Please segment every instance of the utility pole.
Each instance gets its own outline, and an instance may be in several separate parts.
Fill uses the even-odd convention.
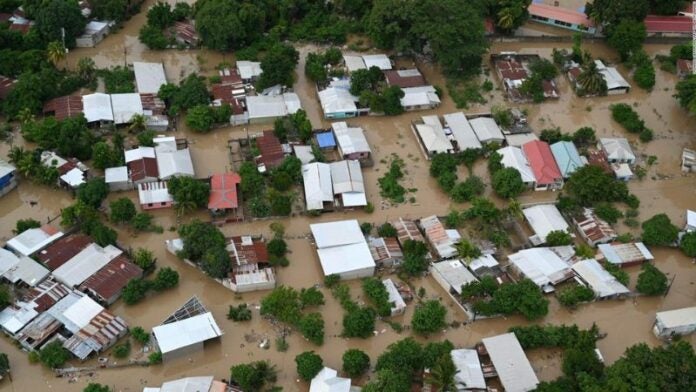
[[[694,67],[696,64],[696,1],[692,1],[692,7],[691,11],[692,21],[692,67],[691,65],[692,70],[692,74],[696,74],[696,68]]]

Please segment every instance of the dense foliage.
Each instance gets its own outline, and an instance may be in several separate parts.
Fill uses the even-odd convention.
[[[320,372],[323,367],[323,359],[312,351],[308,351],[300,354],[295,357],[296,366],[298,375],[305,381],[309,381],[313,378]]]
[[[563,306],[572,308],[576,307],[579,303],[584,302],[590,301],[594,298],[594,294],[593,290],[586,286],[577,284],[579,285],[573,285],[570,287],[565,288],[557,292],[557,296],[558,300]]]
[[[669,246],[675,243],[678,238],[679,229],[674,225],[666,214],[662,213],[656,215],[642,223],[642,232],[641,239],[646,245],[659,246]]]
[[[641,141],[646,142],[652,140],[653,131],[645,126],[645,123],[633,109],[630,105],[623,103],[610,105],[610,109],[614,120],[620,124],[628,131],[632,133],[639,134]]]
[[[438,300],[432,300],[423,303],[416,307],[411,323],[412,328],[417,334],[426,335],[431,334],[443,329],[446,325],[446,319],[447,310]]]
[[[668,288],[668,280],[665,274],[663,273],[657,268],[651,264],[647,263],[642,266],[642,270],[638,277],[636,289],[639,293],[652,296],[664,294]]]
[[[237,385],[244,391],[258,391],[263,390],[266,385],[275,383],[277,379],[277,371],[274,365],[272,365],[267,361],[258,361],[246,364],[239,364],[231,367],[230,372],[230,380]]]
[[[539,319],[545,316],[548,312],[549,301],[543,295],[540,289],[531,281],[526,278],[517,283],[505,283],[499,286],[486,288],[485,296],[476,301],[473,306],[475,312],[484,315],[492,315],[501,314],[506,315],[519,313],[531,320]]]
[[[369,369],[370,365],[370,359],[368,355],[364,352],[358,349],[350,349],[345,351],[342,357],[342,370],[347,373],[351,377],[358,377],[365,373]]]

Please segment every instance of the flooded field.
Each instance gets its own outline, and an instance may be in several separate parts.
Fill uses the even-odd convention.
[[[366,351],[373,360],[391,343],[408,335],[408,331],[398,334],[382,321],[377,324],[377,336],[365,340],[339,338],[343,311],[327,290],[322,288],[328,303],[319,309],[326,323],[326,343],[317,348],[294,332],[288,339],[290,349],[284,353],[258,348],[262,337],[275,338],[274,326],[259,317],[257,306],[265,293],[234,294],[164,251],[164,240],[178,236],[170,228],[194,218],[208,218],[203,212],[178,219],[173,210],[154,211],[157,223],[165,229],[163,234],[134,234],[119,228],[119,241],[135,249],[142,247],[154,251],[159,267],[170,266],[181,274],[180,285],[171,291],[151,296],[137,306],[125,306],[120,300],[110,309],[132,325],[152,329],[194,294],[212,311],[225,334],[219,341],[207,345],[204,352],[159,366],[100,370],[90,377],[82,377],[72,383],[35,364],[7,338],[0,338],[0,350],[9,355],[13,371],[13,383],[0,383],[0,390],[57,391],[78,391],[91,381],[113,386],[116,391],[140,391],[144,385],[159,385],[162,381],[192,375],[214,375],[218,378],[228,378],[230,365],[253,360],[268,359],[279,368],[279,384],[287,391],[305,391],[308,385],[296,381],[294,356],[305,350],[317,350],[329,367],[340,368],[342,353],[349,347]],[[641,200],[641,221],[663,211],[679,226],[683,224],[685,207],[696,208],[696,175],[683,176],[678,169],[679,155],[683,146],[696,147],[696,120],[679,107],[673,97],[675,77],[658,70],[656,88],[650,94],[635,88],[628,95],[586,99],[575,97],[566,79],[558,78],[562,99],[538,105],[520,105],[529,111],[530,124],[538,132],[545,128],[557,126],[569,133],[584,125],[595,128],[599,136],[620,135],[628,137],[641,156],[655,155],[658,159],[644,180],[631,182],[629,187]],[[426,114],[445,114],[456,110],[452,100],[446,96],[438,110],[409,113],[396,117],[364,117],[348,121],[364,128],[374,154],[375,166],[364,171],[368,200],[376,206],[373,215],[362,212],[329,213],[317,218],[299,216],[284,220],[290,251],[290,266],[277,272],[278,283],[300,288],[322,283],[322,273],[316,254],[307,238],[310,223],[351,218],[378,224],[401,216],[415,218],[434,214],[445,215],[451,208],[464,209],[469,205],[452,203],[428,174],[428,163],[418,148],[410,127],[410,122]],[[608,363],[615,361],[628,346],[641,342],[660,344],[651,332],[655,311],[693,306],[696,295],[696,265],[677,250],[652,249],[658,267],[675,280],[667,297],[599,302],[568,311],[552,300],[549,315],[540,323],[575,324],[586,328],[595,323],[608,336],[597,344]],[[69,54],[67,64],[72,67],[82,56],[92,57],[100,68],[139,60],[164,62],[168,78],[174,82],[191,72],[212,73],[219,62],[234,60],[230,54],[223,55],[203,50],[150,52],[137,41],[137,33],[146,18],[143,12],[126,23],[124,28],[93,49],[76,49]],[[43,221],[59,215],[60,209],[72,203],[72,196],[64,191],[50,189],[23,181],[19,188],[0,200],[0,239],[8,239],[16,220],[29,217]],[[199,177],[230,169],[226,141],[258,132],[266,126],[221,128],[205,135],[192,133],[182,125],[175,136],[189,138],[195,169]],[[467,323],[432,336],[431,340],[450,339],[457,347],[471,347],[485,337],[504,332],[511,326],[529,323],[520,316]],[[380,198],[377,180],[383,173],[392,154],[400,156],[406,163],[405,187],[414,189],[415,202],[392,206]],[[608,105],[618,102],[633,104],[648,126],[655,131],[655,140],[646,145],[627,134],[609,117]],[[315,128],[330,126],[323,120],[314,87],[304,76],[304,58],[313,47],[302,47],[295,88]],[[427,298],[440,298],[449,308],[448,321],[468,322],[466,316],[429,276],[411,282],[415,288],[424,287]],[[529,354],[541,380],[551,380],[559,375],[560,354],[556,352],[536,351]],[[495,43],[490,52],[513,50],[549,57],[554,44]],[[222,229],[227,235],[258,234],[270,235],[269,221],[226,225]],[[243,302],[253,304],[254,316],[250,322],[234,323],[226,319],[228,306]],[[489,111],[491,106],[505,103],[497,87],[487,98],[489,103],[470,107],[465,112]],[[436,68],[428,64],[418,64],[430,83],[444,87],[446,83]],[[550,192],[528,192],[521,197],[521,203],[554,200],[557,194]],[[585,45],[594,56],[615,61],[615,56],[602,45]],[[650,45],[645,48],[652,55],[669,51],[667,45]],[[473,172],[489,182],[484,162],[478,162]],[[361,301],[359,281],[349,282],[353,297]],[[394,320],[409,325],[413,309],[411,304],[406,314]],[[109,195],[113,198],[125,196],[137,201],[136,192]],[[640,269],[633,267],[629,271],[633,287]],[[9,146],[1,145],[0,156],[6,159]],[[76,366],[94,366],[97,360],[90,360]],[[490,193],[489,186],[486,195],[502,203]],[[14,143],[24,144],[19,135]],[[688,340],[696,345],[696,336]]]

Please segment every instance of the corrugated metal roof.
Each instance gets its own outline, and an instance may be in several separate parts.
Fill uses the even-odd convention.
[[[104,267],[100,269],[85,280],[80,287],[81,290],[88,290],[94,293],[104,301],[107,302],[124,288],[131,279],[142,277],[143,273],[142,269],[128,260],[125,256],[121,255],[107,263]]]
[[[505,168],[514,168],[519,172],[523,182],[526,183],[533,183],[537,181],[527,159],[520,148],[511,146],[507,146],[496,151],[502,156],[501,163]]]
[[[431,115],[433,116],[423,116],[422,118],[423,124],[416,123],[414,125],[426,151],[437,153],[448,153],[454,149],[450,141],[445,134],[444,130],[437,116]]]
[[[509,333],[481,339],[487,351],[503,386],[507,392],[527,392],[535,389],[539,381],[531,365],[514,333]]]
[[[163,181],[161,182],[154,182],[138,184],[139,203],[143,205],[161,203],[173,203],[173,196],[169,193],[167,183]]]
[[[588,284],[598,298],[610,297],[629,293],[630,291],[613,276],[608,272],[594,259],[586,259],[573,264],[572,269],[582,280]]]
[[[281,164],[284,158],[284,152],[280,141],[272,131],[263,131],[263,135],[256,138],[256,145],[259,150],[261,157],[258,159],[268,168],[272,168]]]
[[[247,80],[260,76],[262,73],[261,64],[260,62],[244,61],[237,61],[236,65],[238,72],[242,79]]]
[[[385,77],[389,85],[397,86],[403,88],[416,87],[426,85],[427,83],[425,79],[421,73],[416,69],[408,69],[406,70],[388,70],[384,72]]]
[[[549,5],[541,3],[531,3],[527,9],[529,14],[575,25],[591,27],[595,25],[589,17],[583,13],[571,9]]]
[[[644,245],[643,243],[627,243],[625,244],[600,244],[597,246],[602,255],[605,257],[608,262],[615,264],[627,264],[651,260],[655,258]]]
[[[577,228],[581,233],[590,243],[592,245],[599,243],[607,242],[611,241],[617,237],[616,231],[605,221],[596,216],[593,209],[585,208],[582,213],[575,218]]]
[[[499,142],[502,143],[505,139],[502,132],[498,126],[492,118],[488,117],[480,117],[469,120],[469,123],[473,129],[477,137],[481,143]]]
[[[535,140],[527,143],[522,146],[522,149],[534,174],[537,184],[543,185],[548,184],[553,184],[562,179],[563,177],[557,165],[548,143],[539,140]]]
[[[431,264],[431,269],[434,273],[438,273],[440,276],[450,287],[444,287],[448,292],[451,288],[460,295],[462,286],[473,282],[477,282],[478,280],[467,268],[460,260],[446,260]]]
[[[331,170],[329,165],[325,163],[313,162],[302,166],[302,170],[305,198],[307,210],[320,210],[324,208],[324,202],[329,203],[333,201],[333,191],[331,177]]]
[[[212,175],[210,179],[210,193],[208,205],[208,209],[228,209],[237,208],[239,204],[238,199],[237,186],[241,183],[241,178],[237,173],[229,172],[230,173],[216,174]]]
[[[420,219],[420,225],[423,229],[425,236],[437,252],[440,258],[448,258],[456,255],[457,253],[456,249],[454,246],[459,239],[459,235],[451,232],[447,230],[437,216],[434,215]]]
[[[658,323],[665,328],[674,328],[684,326],[692,325],[696,324],[696,307],[690,307],[660,312],[656,312],[656,318]]]
[[[365,64],[365,67],[368,69],[374,66],[382,70],[388,70],[392,69],[391,60],[384,54],[376,54],[372,55],[363,55],[362,58]]]
[[[569,231],[569,227],[556,206],[552,204],[542,204],[523,209],[523,214],[537,236],[538,236],[542,243],[546,241],[546,236],[553,231]]]
[[[92,243],[60,267],[53,271],[53,275],[60,281],[70,287],[75,287],[79,285],[106,265],[112,260],[122,254],[122,251],[112,245],[102,247],[95,243]]]
[[[446,114],[442,117],[444,118],[445,126],[450,129],[460,151],[468,149],[480,149],[482,146],[469,122],[464,114],[460,112]]]
[[[35,256],[38,260],[46,265],[49,269],[53,270],[61,266],[80,252],[93,242],[91,238],[83,234],[75,234],[69,236],[63,237],[39,252]]]
[[[559,283],[572,277],[571,267],[556,254],[548,248],[531,248],[519,251],[508,256],[510,263],[514,265],[524,276],[532,281],[541,288],[548,288],[548,285],[554,285]]]
[[[563,177],[567,178],[578,169],[584,166],[584,163],[581,158],[575,145],[569,141],[559,141],[550,146],[553,156]]]
[[[222,336],[223,333],[213,318],[212,313],[207,312],[198,315],[166,324],[153,327],[152,332],[156,339],[160,351],[165,355],[179,349],[200,343]]]
[[[353,113],[357,111],[356,103],[358,98],[350,94],[349,90],[335,87],[328,87],[318,93],[323,112],[326,115],[338,113]]]
[[[429,86],[410,87],[402,89],[404,95],[400,100],[401,105],[405,108],[421,106],[437,106],[442,102],[436,92],[436,90],[433,86],[427,85]]]
[[[29,229],[9,240],[6,245],[11,249],[25,256],[29,256],[63,236],[63,233],[54,227],[49,225],[45,225],[41,227]]]
[[[600,143],[609,160],[626,161],[634,161],[636,158],[626,138],[600,138]]]
[[[114,121],[113,111],[111,105],[111,97],[109,94],[97,93],[85,95],[82,97],[83,105],[83,112],[87,122],[110,121]]]
[[[157,94],[161,86],[167,83],[166,77],[162,63],[133,62],[133,66],[137,88],[139,93],[150,93]]]
[[[337,122],[332,124],[332,128],[337,140],[340,149],[344,155],[367,152],[371,154],[371,150],[364,133],[363,129],[359,127],[348,127],[347,122]]]
[[[455,375],[455,382],[460,386],[469,389],[479,389],[484,390],[487,388],[477,351],[473,349],[457,349],[450,352],[452,359],[455,366],[458,371]]]
[[[397,231],[397,236],[399,243],[403,246],[406,240],[410,240],[419,241],[425,243],[425,240],[419,229],[414,221],[406,219],[400,218],[394,221],[390,222]]]

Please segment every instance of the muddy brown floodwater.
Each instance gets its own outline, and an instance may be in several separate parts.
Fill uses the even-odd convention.
[[[212,311],[225,334],[219,341],[208,344],[203,352],[158,366],[102,370],[71,382],[57,377],[39,365],[29,363],[26,355],[6,337],[0,338],[0,351],[8,353],[13,371],[13,382],[0,382],[0,390],[57,391],[80,391],[88,382],[99,382],[113,387],[117,391],[140,391],[142,387],[185,376],[210,374],[220,378],[228,378],[230,365],[253,360],[268,359],[278,367],[279,383],[288,391],[307,391],[307,384],[296,382],[294,356],[305,350],[317,350],[329,367],[340,368],[342,353],[349,348],[363,349],[374,359],[391,343],[408,335],[395,333],[384,321],[377,324],[378,335],[366,340],[340,338],[342,310],[327,290],[322,289],[328,302],[320,309],[326,323],[326,344],[317,348],[294,333],[288,339],[290,347],[286,353],[258,348],[258,338],[276,336],[272,326],[260,318],[256,307],[265,293],[234,294],[178,260],[164,250],[164,240],[176,237],[176,232],[168,230],[197,217],[207,219],[203,211],[178,220],[173,210],[154,211],[157,222],[165,228],[164,234],[134,234],[123,228],[119,228],[119,240],[133,248],[148,248],[155,253],[159,267],[168,266],[178,271],[181,277],[179,286],[171,291],[154,295],[134,307],[118,302],[110,309],[132,325],[151,329],[194,294]],[[678,225],[683,225],[685,209],[696,207],[696,177],[681,175],[678,166],[681,147],[696,147],[696,120],[679,107],[673,98],[675,77],[658,70],[656,89],[649,93],[634,88],[629,95],[586,99],[575,98],[566,79],[558,78],[561,100],[537,105],[519,105],[529,111],[530,123],[536,131],[557,126],[567,133],[585,125],[595,128],[599,136],[622,135],[628,137],[640,155],[655,155],[658,159],[644,180],[631,182],[629,187],[641,200],[641,221],[659,212],[665,212]],[[320,265],[307,237],[310,223],[351,218],[380,224],[399,216],[416,218],[432,214],[446,214],[451,208],[462,209],[469,205],[452,203],[428,175],[428,167],[410,129],[410,122],[423,115],[448,113],[456,110],[451,98],[446,97],[438,110],[409,113],[396,117],[367,117],[349,121],[364,128],[375,157],[375,167],[364,170],[368,198],[376,207],[373,215],[362,212],[329,213],[317,218],[298,216],[284,220],[290,251],[290,266],[277,272],[278,283],[299,288],[312,286],[323,281]],[[549,315],[538,323],[577,324],[585,329],[595,322],[608,336],[597,344],[609,363],[617,360],[628,346],[641,342],[656,345],[661,343],[650,333],[655,311],[695,305],[696,292],[696,266],[677,250],[653,249],[658,267],[675,280],[666,297],[592,303],[573,311],[562,308],[552,299]],[[92,57],[100,68],[135,61],[163,61],[169,80],[175,82],[192,71],[212,75],[216,64],[222,61],[233,61],[233,56],[199,50],[152,52],[138,42],[137,33],[145,21],[145,12],[141,12],[95,48],[73,50],[66,59],[68,67],[74,67],[80,57]],[[42,221],[58,215],[61,208],[73,202],[70,194],[23,181],[17,189],[0,200],[0,239],[8,239],[16,219],[31,217]],[[230,168],[225,141],[259,132],[264,126],[222,128],[205,135],[192,133],[182,125],[175,134],[190,139],[194,164],[199,178]],[[511,326],[530,324],[520,316],[478,321],[431,336],[430,340],[450,339],[457,347],[471,347],[485,337],[504,332]],[[380,198],[377,181],[387,168],[387,161],[393,153],[406,161],[405,187],[411,189],[415,201],[393,206]],[[634,105],[649,127],[655,131],[655,140],[643,145],[632,135],[628,135],[609,118],[608,106],[616,101]],[[302,46],[295,87],[314,127],[328,126],[321,113],[314,86],[304,77],[303,66],[306,55],[316,47]],[[559,375],[560,354],[552,350],[528,353],[541,380],[551,380]],[[440,298],[449,307],[448,321],[467,321],[466,317],[430,277],[413,281],[415,288],[424,287],[428,298]],[[522,43],[493,43],[491,52],[510,50],[549,56],[554,44]],[[254,318],[248,323],[232,323],[226,319],[228,306],[243,302],[253,304]],[[224,234],[271,234],[266,221],[223,226]],[[505,102],[498,87],[486,96],[487,104],[474,105],[464,112],[482,112]],[[445,87],[446,83],[437,69],[430,64],[418,64],[431,84]],[[556,193],[527,192],[521,198],[522,203],[554,200]],[[615,61],[615,56],[603,44],[584,45],[594,56]],[[646,49],[650,55],[669,52],[669,45],[647,45]],[[474,166],[474,173],[489,181],[484,161]],[[409,325],[414,307],[410,305],[406,314],[394,320]],[[349,282],[354,297],[362,301],[359,282]],[[630,268],[631,286],[635,284],[639,268]],[[109,198],[125,196],[137,201],[136,192],[126,192]],[[504,202],[491,194],[489,186],[485,194],[501,206]],[[0,156],[6,159],[9,146],[1,145]],[[71,363],[80,366],[95,366],[95,359],[82,363]],[[26,145],[18,135],[15,145]],[[133,357],[143,356],[134,346]],[[142,7],[144,11],[152,4],[151,0]],[[693,336],[687,339],[694,345],[696,340]],[[487,76],[498,84],[492,73]],[[468,175],[462,169],[460,179]],[[622,233],[631,229],[618,227]]]

